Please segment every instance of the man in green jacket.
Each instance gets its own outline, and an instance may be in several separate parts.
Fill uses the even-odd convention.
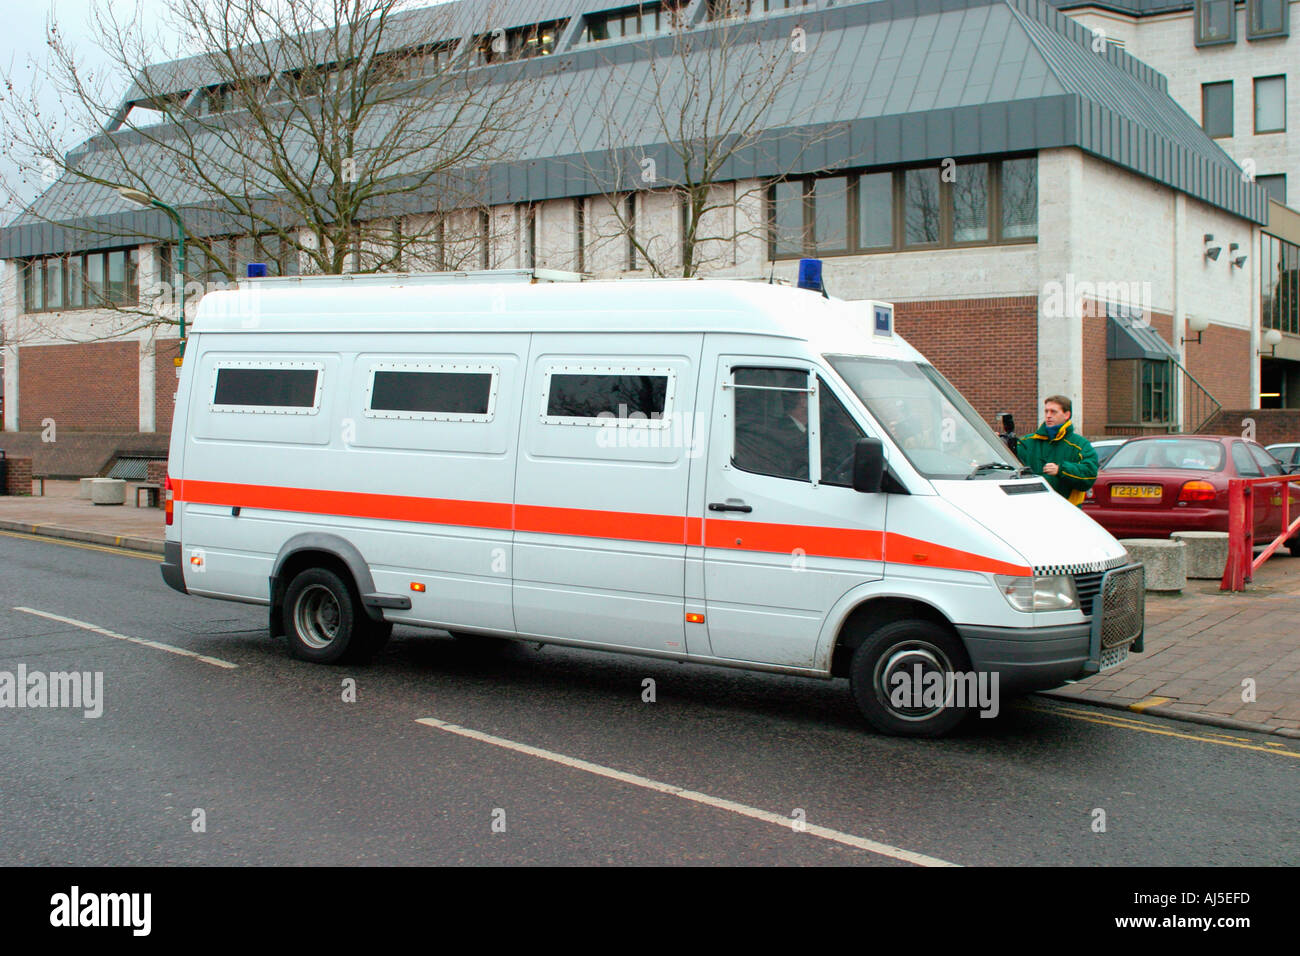
[[[1095,450],[1086,439],[1074,431],[1071,420],[1072,403],[1068,397],[1054,394],[1045,400],[1044,421],[1035,432],[1020,439],[1017,446],[1017,454],[1030,469],[1044,478],[1054,490],[1077,506],[1083,502],[1087,490],[1092,487],[1098,472],[1098,460]]]

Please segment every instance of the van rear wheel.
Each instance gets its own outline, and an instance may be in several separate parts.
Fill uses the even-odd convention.
[[[969,707],[957,707],[951,691],[955,683],[948,677],[970,669],[969,659],[960,641],[947,629],[931,621],[907,620],[885,625],[866,637],[854,652],[850,669],[850,688],[861,713],[875,730],[891,735],[933,737],[953,731],[967,716]]]
[[[391,623],[371,621],[362,607],[353,587],[333,571],[325,568],[309,568],[295,576],[285,594],[283,623],[291,651],[298,658],[318,663],[365,662],[383,646],[391,633]]]

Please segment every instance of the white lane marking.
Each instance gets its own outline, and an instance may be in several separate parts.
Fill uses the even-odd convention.
[[[452,724],[427,716],[416,721],[426,726],[542,759],[635,786],[680,798],[787,828],[792,828],[792,819],[775,813],[589,762]],[[804,823],[802,832],[828,840],[920,866],[937,867],[954,867],[958,864],[874,841],[811,823]]]
[[[228,661],[204,655],[163,643],[122,634],[82,621],[27,607],[13,607],[14,610],[74,626],[108,637],[195,659],[204,663],[227,669],[236,669],[238,665]]]

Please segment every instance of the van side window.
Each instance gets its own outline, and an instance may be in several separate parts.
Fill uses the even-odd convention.
[[[735,414],[735,425],[733,466],[746,472],[797,480],[809,480],[809,443],[807,427],[808,374],[805,370],[773,368],[739,367],[733,369]]]
[[[598,369],[585,367],[559,366],[549,372],[544,420],[559,423],[600,424],[606,419],[663,420],[672,400],[673,376],[668,369]]]
[[[857,441],[866,436],[836,396],[828,389],[824,380],[819,377],[818,382],[821,467],[821,483],[852,487],[852,465]]]
[[[495,367],[478,365],[414,363],[378,363],[372,370],[366,414],[374,418],[488,422],[492,420],[496,398],[498,371]]]
[[[319,408],[321,367],[319,362],[289,362],[268,364],[232,362],[215,368],[211,406],[214,412],[233,412],[311,414]]]

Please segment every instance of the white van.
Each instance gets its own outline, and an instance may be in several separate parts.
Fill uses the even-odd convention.
[[[960,691],[988,678],[1001,694],[1050,688],[1120,663],[1143,639],[1143,572],[1108,533],[1023,468],[954,388],[893,330],[893,307],[776,285],[726,280],[539,282],[529,272],[487,275],[335,277],[256,280],[203,298],[189,340],[178,392],[170,452],[164,580],[187,594],[268,605],[272,634],[284,634],[296,656],[321,663],[368,658],[400,623],[448,630],[463,638],[497,636],[823,678],[846,677],[866,720],[883,732],[920,735],[945,733],[975,706]]]

